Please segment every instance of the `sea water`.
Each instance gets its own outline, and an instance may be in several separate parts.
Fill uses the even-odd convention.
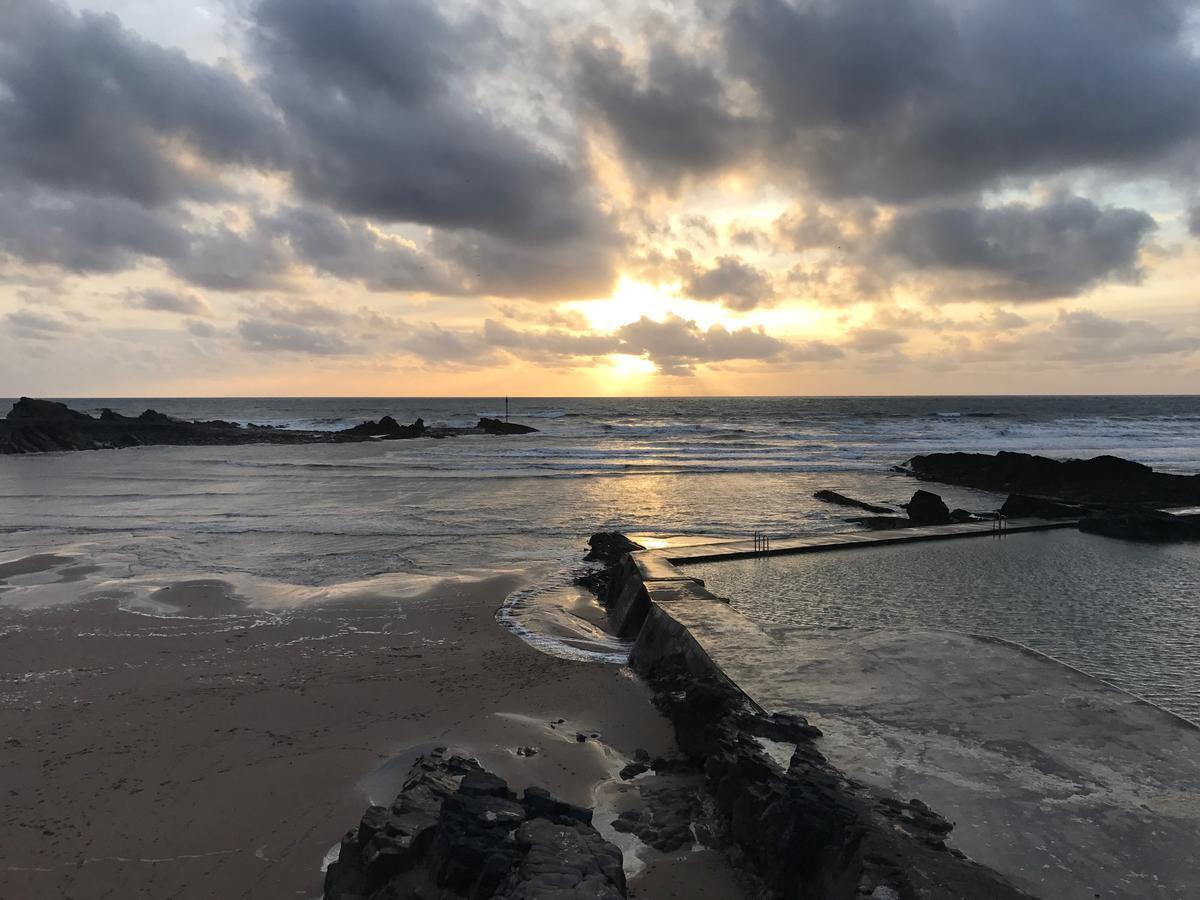
[[[854,511],[814,501],[813,492],[828,488],[888,506],[906,501],[919,484],[890,470],[919,452],[1015,450],[1070,458],[1112,453],[1174,472],[1200,472],[1200,397],[513,399],[509,404],[512,419],[540,428],[538,434],[295,446],[169,447],[0,457],[0,563],[33,552],[63,552],[101,562],[103,578],[151,579],[163,574],[224,578],[282,602],[337,596],[339,585],[369,581],[406,593],[442,578],[514,570],[568,583],[590,532],[609,529],[666,534],[733,536],[847,530]],[[404,423],[421,417],[429,424],[472,425],[480,415],[504,415],[504,398],[491,399],[66,399],[76,409],[136,414],[148,407],[185,419],[211,419],[332,430],[389,414]],[[1121,552],[1148,617],[1164,591],[1174,590],[1180,615],[1190,614],[1196,599],[1191,581],[1166,588],[1165,567],[1152,552]],[[1050,561],[1010,548],[1008,558],[1022,558],[1024,585],[1051,584],[1066,570],[1079,591],[1103,587],[1099,576],[1063,552]],[[29,597],[73,597],[75,585],[8,584],[0,592],[0,609],[25,604]],[[903,621],[942,627],[981,628],[991,622],[945,617],[942,605],[912,601]],[[1002,496],[938,485],[949,504],[981,512],[996,509]],[[1173,629],[1135,618],[1097,616],[1094,629],[1165,635]],[[1047,611],[1015,608],[1001,632],[1017,638],[1043,627]],[[1003,609],[1003,598],[983,597],[963,585],[955,600],[964,611]],[[828,575],[825,609],[839,610],[829,595],[855,589]],[[900,563],[880,554],[880,584]],[[929,557],[913,567],[934,572],[939,564]],[[1179,640],[1190,641],[1191,631],[1174,629]]]

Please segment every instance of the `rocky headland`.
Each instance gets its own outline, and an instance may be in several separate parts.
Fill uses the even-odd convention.
[[[1187,475],[1159,472],[1141,463],[1107,455],[1085,460],[1057,460],[1029,454],[1002,451],[994,455],[975,453],[942,453],[916,456],[895,470],[919,479],[1009,494],[999,513],[1007,518],[1080,519],[1082,531],[1127,539],[1156,542],[1200,539],[1200,517],[1191,512],[1171,513],[1200,506],[1200,474]]]
[[[422,437],[443,438],[470,435],[520,435],[536,432],[537,428],[486,417],[481,418],[474,427],[427,426],[421,418],[405,426],[389,416],[338,431],[301,430],[215,420],[191,421],[171,417],[149,408],[137,416],[126,416],[107,408],[97,416],[92,416],[57,402],[23,397],[18,400],[0,424],[0,454],[19,454],[61,451],[111,449],[156,445],[317,444],[413,439]]]

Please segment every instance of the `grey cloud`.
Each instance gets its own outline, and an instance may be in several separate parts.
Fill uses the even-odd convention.
[[[242,234],[221,223],[210,229],[192,234],[187,251],[169,262],[172,272],[180,278],[193,284],[213,290],[233,292],[262,289],[278,285],[292,263],[286,247],[277,238],[256,228]]]
[[[481,110],[470,94],[470,79],[447,78],[455,62],[482,53],[476,31],[452,25],[431,3],[415,0],[397,4],[371,0],[336,3],[325,0],[264,0],[255,12],[259,55],[265,70],[263,81],[297,140],[291,166],[297,187],[307,196],[347,211],[388,221],[418,222],[448,229],[476,229],[509,241],[546,246],[609,229],[590,197],[590,176]],[[344,23],[332,25],[330,19],[344,17]]]
[[[734,6],[725,25],[730,64],[754,86],[772,127],[775,161],[799,170],[827,193],[869,195],[892,201],[971,190],[1011,175],[1029,176],[1084,167],[1153,164],[1200,136],[1200,66],[1185,26],[1186,3],[1175,0],[1147,0],[1137,3],[1085,0],[983,0],[953,5],[937,0],[747,0]]]
[[[771,336],[761,329],[743,328],[731,331],[717,324],[704,332],[694,321],[672,315],[660,322],[645,317],[621,327],[614,333],[621,341],[621,352],[647,358],[654,362],[664,374],[688,374],[696,364],[742,360],[767,360],[779,358],[790,349],[787,343]]]
[[[319,356],[344,354],[350,352],[350,347],[340,335],[334,332],[268,318],[251,318],[242,320],[237,324],[237,331],[246,347],[254,351],[280,351]]]
[[[861,327],[849,333],[845,344],[853,349],[866,353],[880,353],[893,350],[897,346],[906,342],[907,338],[902,332],[893,329],[870,327]]]
[[[278,159],[282,142],[270,109],[236,76],[150,43],[123,28],[114,16],[70,12],[54,1],[12,0],[4,6],[4,28],[0,33],[0,177],[18,177],[47,186],[132,199],[147,205],[162,205],[179,196],[208,197],[215,191],[211,176],[183,163],[167,142],[181,143],[204,158],[222,164],[267,165]]]
[[[1076,296],[1104,281],[1137,282],[1141,275],[1137,260],[1144,240],[1156,227],[1154,219],[1142,211],[1099,207],[1084,198],[1063,198],[1038,207],[1015,204],[993,208],[971,207],[949,207],[899,214],[881,240],[884,250],[902,258],[908,266],[918,269],[960,271],[978,274],[984,279],[977,289],[980,296],[1029,301]]]
[[[536,358],[557,357],[597,357],[621,351],[620,341],[612,336],[600,334],[574,334],[555,329],[538,332],[520,331],[495,320],[486,320],[484,324],[483,337],[488,344],[518,353],[525,358],[528,353]]]
[[[494,350],[480,333],[451,330],[433,323],[413,328],[398,341],[398,346],[419,358],[431,363],[450,363],[474,366],[484,366],[499,361]]]
[[[19,310],[6,314],[5,319],[6,324],[21,336],[42,340],[51,339],[74,330],[71,324],[55,317],[28,310]]]
[[[650,50],[644,73],[639,73],[611,37],[597,38],[576,47],[577,85],[585,101],[613,133],[626,159],[653,180],[672,186],[687,174],[708,174],[731,164],[744,152],[750,121],[731,112],[724,85],[709,62],[686,58],[668,44],[659,41]]]
[[[845,358],[845,353],[841,348],[823,341],[810,341],[792,345],[786,352],[784,356],[787,361],[796,363],[825,362]]]
[[[774,290],[770,280],[763,272],[735,257],[723,256],[718,259],[715,267],[696,271],[684,282],[683,291],[687,296],[698,300],[717,301],[734,310],[745,311],[753,309],[774,299]]]
[[[533,246],[474,231],[456,233],[438,232],[431,243],[431,252],[461,271],[465,289],[481,295],[549,300],[583,299],[605,296],[616,282],[616,262],[621,242],[615,235],[590,235],[546,245]]]
[[[286,239],[296,257],[321,272],[344,280],[360,280],[368,289],[386,291],[416,291],[447,295],[464,294],[463,277],[434,256],[372,230],[361,220],[342,217],[323,209],[311,207],[290,207],[276,213],[260,224],[267,232]]]
[[[773,337],[761,329],[746,328],[730,330],[718,325],[705,330],[692,321],[674,315],[660,322],[644,317],[606,334],[577,334],[554,328],[532,331],[518,329],[496,320],[486,320],[481,331],[456,331],[429,324],[412,330],[400,343],[408,351],[426,360],[482,365],[496,361],[492,351],[499,350],[525,361],[547,363],[604,357],[613,354],[627,354],[652,361],[664,375],[689,375],[699,365],[748,360],[796,364],[836,359],[844,355],[840,349],[823,342],[792,343]]]
[[[996,340],[964,356],[968,359],[999,361],[1022,359],[1061,362],[1090,366],[1103,366],[1142,360],[1155,356],[1188,355],[1200,351],[1200,336],[1191,328],[1172,327],[1140,320],[1118,320],[1103,316],[1090,310],[1061,310],[1055,321],[1045,328],[1025,332],[1018,336]]]
[[[1190,233],[1194,236],[1200,237],[1200,204],[1190,208],[1188,224]]]
[[[200,316],[208,315],[210,311],[204,300],[194,295],[157,289],[151,289],[129,294],[127,300],[130,306],[146,310],[170,312],[187,315]]]
[[[211,323],[192,319],[188,321],[185,326],[187,331],[195,337],[206,339],[211,339],[219,336],[223,333]]]
[[[143,257],[172,259],[186,251],[186,239],[175,219],[162,211],[149,210],[138,204],[121,198],[80,195],[52,195],[15,189],[0,195],[0,250],[27,264],[55,266],[76,273],[121,271]]]
[[[553,327],[564,328],[575,331],[585,331],[588,327],[588,322],[585,316],[577,310],[570,310],[562,311],[555,309],[526,310],[512,304],[495,304],[496,308],[504,318],[522,322],[528,322]]]

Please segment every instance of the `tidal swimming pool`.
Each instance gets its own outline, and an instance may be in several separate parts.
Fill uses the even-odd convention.
[[[928,627],[993,636],[1024,644],[1200,723],[1200,544],[1145,545],[1062,530],[1058,531],[835,551],[813,554],[687,565],[684,572],[704,579],[710,591],[730,599],[735,609],[758,623],[826,627]]]

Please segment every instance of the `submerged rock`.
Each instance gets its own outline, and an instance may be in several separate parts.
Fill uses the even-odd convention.
[[[890,507],[874,505],[863,501],[848,497],[832,490],[821,490],[813,494],[814,498],[827,503],[861,509],[868,512],[882,514],[889,514],[895,512]]]
[[[618,900],[627,896],[621,850],[605,840],[591,825],[591,810],[565,803],[541,788],[528,788],[519,800],[504,780],[483,769],[475,760],[447,754],[444,747],[418,759],[391,807],[369,806],[357,828],[343,837],[337,861],[326,870],[324,900],[412,900],[417,897],[444,900],[562,900],[567,897]]]
[[[1029,517],[1050,519],[1067,518],[1084,518],[1091,514],[1085,507],[1073,504],[1067,504],[1041,497],[1036,497],[1020,494],[1013,494],[1006,501],[999,513],[1010,518],[1025,518]]]
[[[1178,516],[1150,513],[1134,514],[1111,514],[1094,516],[1080,522],[1079,529],[1084,532],[1111,537],[1144,542],[1159,543],[1200,540],[1200,516]]]
[[[499,435],[516,435],[534,433],[539,432],[536,428],[522,424],[509,422],[493,418],[481,417],[476,427],[480,431],[490,434]]]

